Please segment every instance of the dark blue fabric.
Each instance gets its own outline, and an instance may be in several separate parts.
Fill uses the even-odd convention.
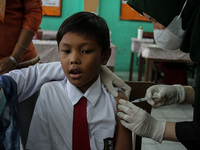
[[[5,150],[3,149],[10,150],[20,150],[19,130],[19,120],[18,105],[17,86],[16,82],[10,77],[8,76],[3,75],[1,76],[0,77],[0,85],[4,92],[6,99],[6,104],[2,113],[0,117],[0,150]]]
[[[199,150],[200,148],[200,121],[193,121],[189,122],[180,122],[176,123],[176,128],[175,128],[177,139],[189,150]]]

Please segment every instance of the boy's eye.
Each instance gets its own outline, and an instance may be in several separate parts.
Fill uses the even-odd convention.
[[[88,54],[92,52],[92,50],[83,50],[82,53],[84,54]]]
[[[62,53],[66,53],[66,54],[70,53],[70,50],[61,50]]]

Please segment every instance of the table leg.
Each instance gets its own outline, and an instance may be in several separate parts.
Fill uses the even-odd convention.
[[[132,74],[134,63],[134,54],[135,53],[131,52],[131,59],[130,64],[129,77],[129,81],[132,81]]]
[[[150,61],[151,63],[150,59],[147,58],[146,60],[145,67],[145,72],[144,81],[149,81],[150,67]]]
[[[138,72],[138,81],[141,81],[142,79],[142,73],[144,61],[144,60],[140,55],[139,59],[139,63]]]

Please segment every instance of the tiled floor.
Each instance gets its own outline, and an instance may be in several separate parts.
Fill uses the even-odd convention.
[[[193,109],[191,105],[187,104],[176,104],[172,105],[166,106],[160,108],[152,109],[152,116],[159,120],[176,122],[181,121],[188,121],[192,120],[193,113]],[[174,142],[164,141],[161,143],[156,142],[150,139],[144,138],[143,139],[142,146],[142,150],[186,150],[186,148],[178,142]],[[125,81],[127,81],[129,73],[127,72],[115,72],[119,77]],[[188,79],[189,84],[191,85],[195,84],[194,83],[193,79]],[[133,75],[133,81],[136,81],[137,74],[135,72]]]

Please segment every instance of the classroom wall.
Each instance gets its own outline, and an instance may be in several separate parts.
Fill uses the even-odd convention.
[[[137,29],[141,26],[142,26],[144,31],[153,31],[153,27],[152,23],[148,22],[136,21],[130,21],[120,20],[120,5],[121,1],[119,0],[99,0],[98,14],[106,20],[111,32],[112,32],[111,36],[111,40],[113,44],[117,46],[115,65],[114,71],[118,72],[121,71],[129,71],[131,52],[131,37],[137,37]],[[43,19],[40,27],[44,30],[52,30],[56,31],[59,27],[62,22],[68,17],[74,13],[81,11],[83,11],[83,0],[74,1],[68,0],[62,0],[62,10],[61,17],[43,16]],[[137,71],[138,67],[138,60],[136,54],[135,56],[134,71]]]
[[[62,0],[61,16],[60,17],[48,16],[43,16],[43,18],[40,26],[42,30],[50,30],[57,31],[59,27],[66,18],[77,12],[82,11],[83,11],[83,0]]]

